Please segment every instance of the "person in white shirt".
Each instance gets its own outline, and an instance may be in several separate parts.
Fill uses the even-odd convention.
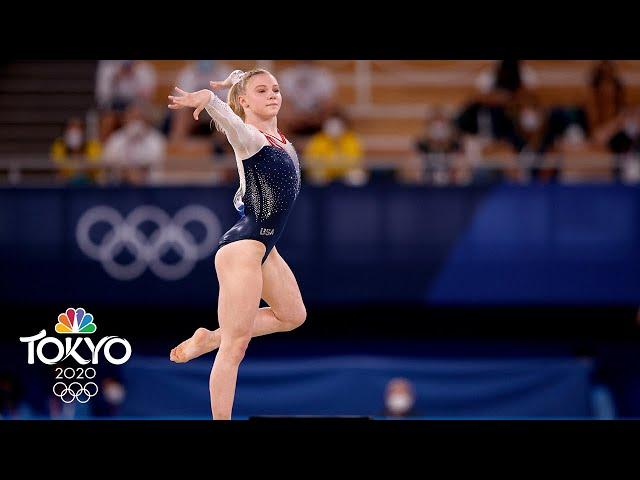
[[[324,122],[329,116],[334,107],[334,99],[337,87],[335,78],[329,70],[310,60],[303,60],[298,63],[282,71],[280,75],[282,88],[287,92],[287,108],[285,120],[290,134],[304,136],[311,135],[320,131]]]
[[[140,185],[159,178],[161,174],[166,152],[166,141],[163,135],[146,122],[144,111],[141,105],[135,104],[128,108],[125,114],[125,122],[122,128],[113,132],[105,144],[102,157],[103,161],[109,168],[111,180],[122,181],[127,183]]]
[[[151,63],[144,61],[124,60],[126,61],[107,60],[99,62],[96,79],[96,99],[99,107],[104,110],[124,111],[131,103],[143,99],[147,101],[153,100],[157,79],[155,69]]]

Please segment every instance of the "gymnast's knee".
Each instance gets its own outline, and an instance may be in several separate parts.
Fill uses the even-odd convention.
[[[229,360],[234,363],[239,364],[243,359],[251,339],[251,335],[250,334],[238,336],[226,336],[223,334],[221,338],[221,343],[219,353],[224,352]]]
[[[294,309],[287,312],[281,320],[286,326],[286,330],[289,331],[293,330],[303,325],[307,317],[306,307],[302,303]]]

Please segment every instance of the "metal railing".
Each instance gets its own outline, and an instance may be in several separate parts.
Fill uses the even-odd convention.
[[[629,182],[640,182],[640,156],[597,153],[550,154],[540,155],[528,153],[514,154],[505,153],[470,156],[462,153],[440,154],[435,153],[426,155],[394,156],[384,155],[368,156],[361,161],[357,169],[368,176],[383,172],[392,172],[401,181],[421,183],[464,184],[472,182],[477,173],[493,173],[505,175],[509,178],[526,182],[531,178],[532,173],[544,171],[555,171],[559,179],[568,181],[593,180],[610,181],[621,176]],[[0,157],[0,184],[15,185],[39,183],[60,184],[69,180],[60,174],[64,171],[85,172],[98,172],[101,179],[98,183],[118,183],[122,171],[132,167],[107,161],[82,158],[60,164],[46,156],[37,157],[29,156]],[[231,156],[209,156],[204,163],[200,158],[199,167],[190,165],[194,157],[169,156],[153,169],[146,184],[216,184],[234,182],[237,169],[235,158]],[[300,164],[303,174],[310,178],[328,169],[346,169],[341,161],[330,162],[301,157]],[[148,164],[135,166],[152,167]]]

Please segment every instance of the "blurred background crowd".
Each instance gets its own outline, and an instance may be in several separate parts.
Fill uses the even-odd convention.
[[[333,182],[360,185],[379,180],[429,185],[463,185],[504,180],[518,182],[640,181],[640,61],[514,61],[384,61],[364,60],[250,61],[212,60],[178,61],[107,60],[96,62],[44,63],[24,62],[5,65],[3,75],[3,142],[0,158],[2,180],[11,182],[40,181],[111,184],[237,183],[232,152],[223,135],[211,129],[208,114],[195,122],[188,111],[168,111],[166,97],[176,85],[189,92],[209,87],[210,79],[224,79],[234,69],[266,68],[273,72],[281,85],[284,102],[279,117],[279,129],[293,141],[301,159],[305,181],[321,185]],[[27,153],[48,156],[51,161],[22,160],[18,157]],[[226,90],[217,93],[226,100]]]

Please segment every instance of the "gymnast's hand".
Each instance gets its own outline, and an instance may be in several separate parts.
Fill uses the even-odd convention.
[[[168,105],[168,109],[195,108],[193,115],[195,120],[198,120],[199,114],[205,107],[211,99],[211,95],[210,91],[205,89],[195,92],[186,92],[177,87],[174,88],[181,96],[175,96],[169,95],[168,98],[172,103]]]
[[[242,78],[243,72],[240,70],[234,70],[225,80],[221,81],[210,81],[210,86],[213,91],[216,91],[231,87]]]

